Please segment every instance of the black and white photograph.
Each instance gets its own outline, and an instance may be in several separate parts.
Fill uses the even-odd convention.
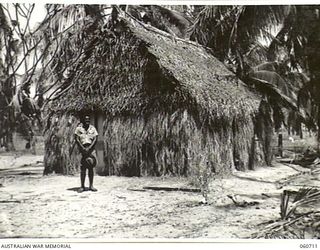
[[[88,3],[44,3],[0,2],[0,248],[28,248],[19,245],[13,246],[6,245],[7,240],[22,239],[74,240],[81,242],[86,240],[130,242],[135,240],[153,242],[207,242],[221,240],[279,240],[288,239],[311,240],[299,248],[318,248],[317,241],[320,237],[320,4],[272,5],[243,5],[232,2],[225,4],[198,4],[195,0],[172,5],[167,2],[149,5],[144,4]],[[70,248],[66,243],[45,248]]]

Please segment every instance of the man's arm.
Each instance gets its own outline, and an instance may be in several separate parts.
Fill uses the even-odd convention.
[[[94,149],[95,146],[97,142],[97,136],[95,136],[91,144],[91,145],[86,148],[88,154],[91,154]]]
[[[75,140],[79,148],[80,152],[84,154],[85,152],[86,154],[87,149],[84,147],[80,141],[78,136],[76,134],[75,136]]]
[[[90,145],[90,146],[87,147],[87,150],[88,154],[91,154],[94,149],[97,142],[98,134],[97,129],[96,131],[95,127],[91,126],[91,130],[93,131],[91,131],[94,135],[93,139]]]

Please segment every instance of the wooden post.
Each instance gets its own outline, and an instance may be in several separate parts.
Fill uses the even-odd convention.
[[[278,152],[280,157],[283,157],[283,138],[282,133],[279,133],[278,136]]]
[[[300,139],[303,139],[303,127],[301,123],[300,122],[299,131]]]

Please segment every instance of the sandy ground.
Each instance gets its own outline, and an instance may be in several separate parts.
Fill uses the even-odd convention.
[[[305,172],[304,176],[308,176],[308,170],[297,167],[291,167],[277,163],[272,167],[260,168],[255,171],[237,172],[227,178],[213,180],[210,185],[209,204],[200,203],[203,199],[200,193],[176,191],[155,191],[142,189],[146,186],[177,187],[190,187],[190,180],[183,178],[143,178],[109,177],[95,176],[95,182],[98,192],[87,191],[82,193],[75,192],[79,187],[79,176],[62,176],[56,175],[42,176],[43,167],[42,156],[26,155],[0,155],[0,238],[18,237],[23,238],[88,238],[115,239],[198,239],[207,238],[211,239],[250,238],[252,234],[258,230],[261,223],[279,218],[280,205],[280,194],[285,189],[299,188],[303,183],[286,182],[290,176],[295,176]],[[237,207],[227,195],[233,195],[239,201],[254,202],[252,206],[242,207]],[[312,175],[312,185],[320,187],[320,177]]]

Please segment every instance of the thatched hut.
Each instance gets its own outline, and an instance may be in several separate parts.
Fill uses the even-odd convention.
[[[121,28],[114,40],[109,37],[107,31],[101,31],[97,36],[99,41],[95,43],[87,59],[77,66],[77,73],[70,81],[72,85],[62,96],[51,105],[51,117],[46,136],[45,173],[58,172],[66,174],[76,172],[79,166],[79,156],[74,144],[73,132],[78,122],[78,113],[82,111],[91,112],[93,121],[99,132],[99,139],[97,147],[99,158],[98,173],[104,175],[142,176],[147,175],[190,175],[195,168],[204,165],[217,173],[228,173],[235,169],[250,169],[264,158],[255,150],[257,147],[254,124],[254,118],[259,109],[259,99],[248,90],[246,86],[205,48],[195,43],[176,38],[152,27],[123,18],[120,23]]]

